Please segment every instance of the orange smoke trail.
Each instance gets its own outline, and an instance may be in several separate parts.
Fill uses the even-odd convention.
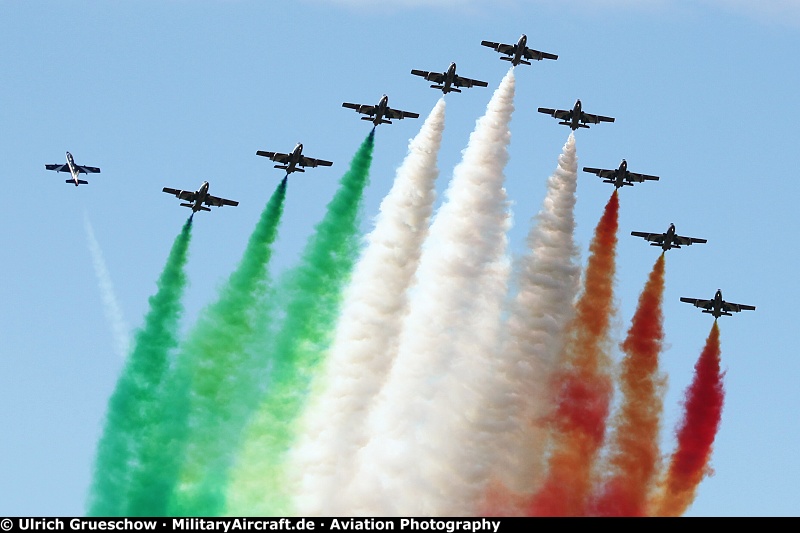
[[[719,329],[715,320],[704,348],[695,366],[695,376],[686,393],[684,418],[677,432],[677,448],[672,457],[666,477],[659,489],[652,506],[655,516],[681,516],[693,502],[699,482],[709,473],[709,465],[713,443],[720,423],[724,397],[723,379],[724,375],[720,369],[720,356]]]
[[[595,230],[585,275],[584,291],[577,303],[575,319],[567,326],[565,344],[561,358],[563,370],[556,373],[551,384],[556,405],[547,422],[552,432],[552,453],[548,461],[549,470],[542,486],[532,498],[528,510],[533,516],[574,516],[583,514],[587,497],[591,488],[593,466],[604,438],[606,421],[613,389],[610,373],[611,360],[608,354],[610,320],[613,313],[613,288],[619,205],[618,195],[615,189]]]
[[[644,516],[646,512],[647,496],[654,484],[660,463],[660,453],[658,445],[662,407],[663,403],[664,379],[658,375],[658,362],[664,336],[662,305],[664,285],[665,260],[663,252],[654,265],[640,298],[627,337],[621,346],[626,355],[621,364],[620,389],[623,395],[622,403],[613,423],[614,432],[608,464],[611,475],[595,498],[590,513],[605,516]]]

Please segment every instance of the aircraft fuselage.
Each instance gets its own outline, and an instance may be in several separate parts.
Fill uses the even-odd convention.
[[[582,105],[579,99],[576,102],[572,112],[572,120],[571,129],[575,130],[580,127],[580,120],[582,113]]]
[[[66,153],[67,163],[71,176],[75,186],[79,186],[79,172],[75,165],[73,156],[68,150]]]
[[[193,212],[196,212],[202,209],[202,205],[206,198],[208,194],[209,185],[208,181],[204,181],[196,192],[195,202],[192,208]]]
[[[525,50],[526,50],[527,36],[523,33],[517,44],[515,49],[515,53],[513,58],[512,65],[516,66],[522,63]]]

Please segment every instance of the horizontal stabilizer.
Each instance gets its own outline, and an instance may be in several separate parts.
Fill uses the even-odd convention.
[[[286,170],[288,169],[288,165],[275,165],[274,168],[282,169]]]
[[[193,204],[189,203],[181,203],[180,206],[183,206],[191,208],[193,207]]]
[[[361,117],[361,120],[371,121],[374,119],[371,117],[364,116],[366,117]]]
[[[391,124],[393,123],[389,120],[381,119],[380,122],[382,124]]]
[[[510,57],[501,57],[498,59],[502,60],[507,61],[512,61],[512,58]]]
[[[526,60],[520,60],[520,63],[523,64],[527,65],[531,65],[531,62]]]
[[[440,89],[440,90],[444,88],[444,86],[442,85],[432,85],[429,87],[436,89]]]
[[[204,206],[200,206],[200,210],[209,211],[210,213],[211,209],[209,208]]]

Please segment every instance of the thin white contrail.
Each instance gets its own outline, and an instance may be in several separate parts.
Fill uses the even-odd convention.
[[[397,344],[402,322],[407,310],[407,290],[412,281],[428,229],[435,199],[435,181],[438,175],[437,159],[444,127],[445,103],[443,97],[435,106],[416,137],[410,141],[407,157],[397,171],[393,186],[382,202],[373,230],[366,238],[366,246],[355,268],[343,302],[334,338],[326,360],[326,367],[313,387],[312,397],[302,422],[302,434],[290,457],[289,470],[296,475],[296,508],[300,515],[335,516],[346,512],[341,501],[342,489],[351,479],[356,453],[367,441],[364,424],[368,409],[381,387],[397,351]]]
[[[106,317],[111,326],[115,350],[120,357],[124,358],[128,356],[130,345],[130,329],[124,317],[115,293],[113,284],[100,247],[95,235],[87,213],[84,211],[84,225],[93,265],[97,278]]]
[[[578,248],[574,240],[577,175],[577,160],[574,134],[570,134],[553,175],[548,179],[546,196],[541,209],[535,217],[527,238],[528,253],[519,261],[517,269],[517,291],[511,304],[502,351],[508,366],[505,371],[513,394],[512,403],[513,413],[503,431],[506,437],[495,440],[499,461],[499,478],[506,487],[517,493],[532,493],[543,473],[545,452],[546,432],[541,423],[549,412],[552,404],[547,385],[556,366],[563,342],[564,328],[574,314],[573,302],[579,289],[580,268]]]
[[[509,264],[505,255],[510,222],[503,170],[508,159],[509,125],[512,113],[515,82],[512,68],[502,81],[477,124],[449,185],[445,203],[437,213],[424,246],[417,273],[417,284],[410,298],[409,312],[403,325],[397,358],[369,416],[370,440],[360,453],[356,476],[351,487],[349,514],[429,516],[434,515],[463,516],[472,512],[472,501],[486,475],[486,461],[476,453],[484,448],[486,427],[481,405],[485,391],[483,383],[492,381],[491,362],[497,348],[502,302],[505,296]]]

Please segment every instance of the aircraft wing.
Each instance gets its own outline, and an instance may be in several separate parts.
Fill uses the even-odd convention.
[[[329,161],[307,157],[302,155],[300,160],[299,165],[304,167],[309,166],[307,167],[326,166],[331,166],[333,163]]]
[[[375,115],[376,106],[372,105],[365,105],[361,104],[349,103],[346,102],[342,104],[342,107],[353,109],[360,113],[370,115]]]
[[[664,239],[665,239],[666,235],[662,233],[661,234],[641,232],[631,232],[631,235],[641,237],[650,242],[663,243]]]
[[[723,301],[722,306],[723,310],[730,312],[739,312],[743,310],[755,310],[755,306],[753,306],[728,302]]]
[[[81,165],[75,165],[75,166],[78,170],[79,173],[100,173],[100,169],[96,167],[85,166]]]
[[[558,119],[565,120],[569,120],[571,117],[571,110],[562,110],[546,108],[538,108],[538,112],[548,114]]]
[[[178,198],[186,201],[193,202],[196,196],[196,192],[194,191],[177,190],[172,188],[165,187],[161,190],[166,193],[175,195]]]
[[[455,75],[453,81],[453,85],[457,87],[474,87],[472,86],[486,87],[488,86],[488,82],[467,78]]]
[[[288,162],[290,156],[289,154],[272,152],[268,151],[262,151],[260,150],[256,152],[256,155],[267,157],[274,161],[283,163]]]
[[[609,178],[615,176],[617,171],[616,169],[603,169],[588,167],[584,167],[583,170],[585,172],[592,173],[602,178]]]
[[[592,123],[596,124],[600,122],[614,122],[615,118],[581,112],[581,121],[585,123]]]
[[[549,59],[555,60],[559,57],[557,55],[528,48],[526,48],[523,54],[526,59],[532,59],[536,60]]]
[[[675,235],[674,239],[678,244],[683,245],[690,245],[694,243],[707,243],[707,240],[698,238],[679,236],[680,235]]]
[[[420,114],[416,113],[387,108],[385,112],[385,116],[390,119],[416,118],[418,118]]]
[[[237,206],[239,202],[226,199],[214,196],[207,194],[204,203],[210,206],[220,206],[226,205],[233,206]]]
[[[515,45],[498,43],[489,41],[481,41],[481,45],[489,47],[503,54],[511,55],[515,53]]]
[[[446,77],[444,73],[440,73],[424,71],[414,69],[411,70],[411,74],[423,77],[427,80],[440,84],[444,82]]]
[[[649,175],[637,173],[629,172],[629,178],[628,176],[629,181],[642,182],[646,180],[651,180],[655,181],[660,180],[658,176]]]
[[[691,298],[681,297],[680,300],[681,302],[690,303],[697,307],[707,309],[711,309],[713,306],[713,300],[707,300]]]
[[[69,166],[66,164],[46,164],[45,167],[48,171],[49,170],[60,172],[69,172]]]

